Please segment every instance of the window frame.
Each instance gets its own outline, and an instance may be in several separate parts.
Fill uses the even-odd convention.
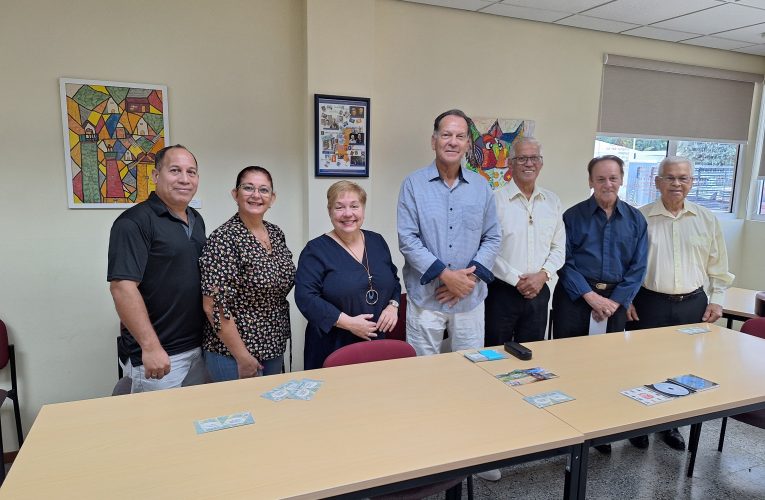
[[[598,132],[595,136],[593,144],[598,141],[598,137],[618,137],[640,139],[651,139],[667,141],[667,156],[677,156],[678,142],[711,142],[721,144],[732,144],[737,146],[737,150],[736,161],[734,166],[731,202],[729,211],[725,211],[709,210],[720,220],[734,220],[738,218],[737,214],[743,200],[749,199],[749,197],[741,197],[740,192],[742,185],[742,176],[740,175],[740,167],[744,158],[747,144],[733,141],[726,141],[703,139],[668,137],[661,137],[648,135],[618,134]],[[759,204],[748,218],[765,221],[765,214],[758,215]]]

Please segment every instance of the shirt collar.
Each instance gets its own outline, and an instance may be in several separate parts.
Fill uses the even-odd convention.
[[[512,180],[506,184],[510,200],[520,195],[525,197],[516,183],[514,179],[510,179]],[[530,198],[532,200],[539,196],[543,201],[545,198],[545,196],[536,183],[534,189]]]
[[[177,217],[164,203],[158,195],[152,190],[147,200],[149,205],[158,216],[168,216],[185,224],[187,224]],[[195,216],[189,207],[186,208],[186,213],[190,224],[192,220]]]
[[[595,199],[594,194],[588,199],[588,211],[593,214],[597,212],[600,208]],[[618,198],[614,206],[614,213],[620,216],[624,214],[625,210],[623,206],[624,202]]]
[[[438,180],[442,180],[440,173],[437,168],[434,161],[427,169],[427,177],[429,182]],[[462,182],[469,183],[466,178],[464,174],[464,167],[460,166],[460,168],[458,172],[458,176],[461,183]]]
[[[672,218],[677,218],[672,213],[667,210],[661,200],[660,198],[651,205],[648,211],[648,217],[661,215]],[[682,210],[679,213],[677,217],[679,217],[686,213],[689,213],[693,215],[698,215],[699,212],[698,207],[695,203],[691,202],[686,199]]]

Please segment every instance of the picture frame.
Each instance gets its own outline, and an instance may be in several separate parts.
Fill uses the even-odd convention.
[[[314,138],[315,142],[315,177],[369,177],[370,113],[370,98],[315,94],[314,100],[315,116]]]
[[[152,175],[155,154],[169,143],[169,131],[167,85],[59,78],[68,205],[72,209],[102,209],[129,208],[146,199],[155,188]]]

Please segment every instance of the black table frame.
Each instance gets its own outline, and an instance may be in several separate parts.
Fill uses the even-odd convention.
[[[757,410],[765,409],[765,401],[759,403],[751,404],[725,410],[715,411],[698,416],[685,418],[632,430],[613,434],[584,441],[582,457],[580,465],[580,476],[578,480],[578,491],[575,498],[582,500],[586,498],[586,492],[588,457],[589,447],[640,436],[687,425],[691,426],[688,448],[689,454],[686,476],[692,477],[703,422]]]
[[[563,455],[568,455],[568,461],[565,468],[564,491],[563,500],[578,500],[578,493],[580,489],[579,481],[582,476],[581,467],[585,449],[583,443],[578,443],[572,445],[491,462],[447,471],[361,490],[331,497],[335,499],[348,499],[367,498],[399,491],[466,476],[480,472]],[[458,487],[461,494],[461,483]],[[462,498],[458,494],[455,498]]]

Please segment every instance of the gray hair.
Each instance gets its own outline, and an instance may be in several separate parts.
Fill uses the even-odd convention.
[[[693,178],[694,172],[694,165],[692,161],[688,158],[680,156],[667,156],[659,163],[657,175],[662,177],[664,174],[664,170],[667,166],[675,164],[688,164],[690,168],[690,173]]]
[[[538,154],[542,156],[542,145],[539,140],[532,136],[524,136],[517,139],[512,145],[510,149],[510,155],[509,159],[512,160],[516,158],[516,148],[517,148],[524,144],[530,144],[536,146],[538,150]]]

